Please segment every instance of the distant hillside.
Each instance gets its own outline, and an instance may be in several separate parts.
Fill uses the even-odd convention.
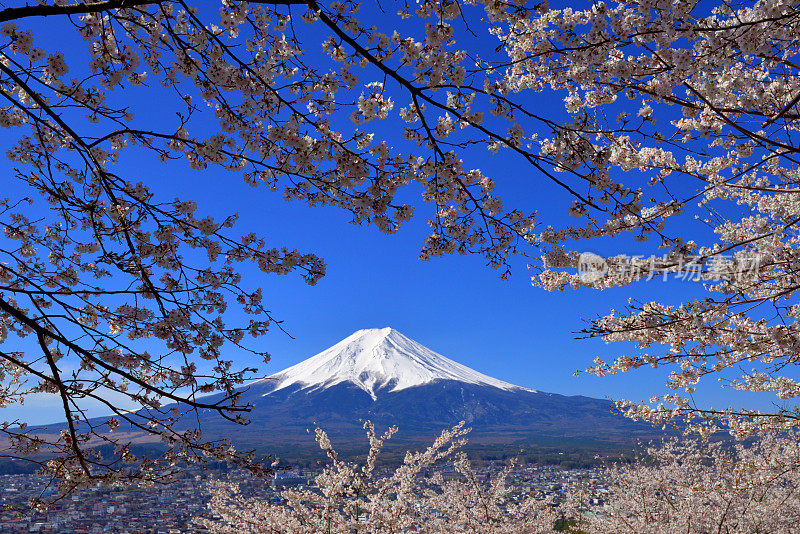
[[[339,451],[346,455],[363,454],[367,448],[361,421],[369,418],[380,431],[397,424],[400,431],[387,446],[387,456],[398,455],[408,449],[426,447],[442,430],[463,420],[471,427],[470,450],[478,456],[486,458],[517,455],[522,449],[532,459],[541,458],[557,464],[564,460],[562,452],[571,451],[570,461],[584,462],[598,454],[617,454],[630,450],[637,440],[654,438],[662,434],[648,425],[633,422],[616,413],[610,401],[580,396],[568,396],[531,390],[495,379],[440,355],[390,328],[360,330],[328,349],[298,364],[242,389],[242,402],[253,405],[249,425],[243,426],[226,421],[210,410],[199,412],[205,439],[229,438],[240,448],[275,454],[286,460],[311,461],[322,458],[312,435],[316,424],[326,430]],[[156,440],[139,432],[131,432],[131,442],[154,448]],[[63,425],[50,425],[41,429],[45,432],[58,432]]]

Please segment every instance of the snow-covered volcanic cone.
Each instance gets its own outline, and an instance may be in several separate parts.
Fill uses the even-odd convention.
[[[308,432],[316,426],[326,429],[336,443],[348,445],[359,451],[364,442],[363,420],[370,420],[379,428],[397,425],[401,431],[392,441],[402,440],[402,446],[428,445],[441,430],[464,420],[472,429],[471,441],[486,446],[498,444],[524,447],[529,444],[575,439],[583,443],[586,438],[611,442],[629,441],[653,434],[652,427],[635,423],[613,413],[613,405],[610,401],[580,396],[566,396],[520,387],[484,374],[437,353],[391,328],[375,328],[357,331],[329,348],[295,365],[241,388],[240,403],[252,405],[249,426],[238,426],[223,420],[210,410],[200,411],[204,432],[209,437],[229,437],[244,447],[274,451],[286,457],[317,446]],[[499,355],[510,359],[522,355]]]
[[[229,439],[240,449],[274,453],[282,457],[306,460],[320,453],[313,437],[314,426],[324,428],[336,444],[356,455],[363,453],[365,442],[362,420],[370,420],[380,429],[395,425],[401,430],[391,441],[398,452],[429,445],[442,430],[463,421],[471,428],[470,443],[484,451],[504,453],[528,447],[551,447],[565,444],[595,451],[658,436],[651,426],[633,422],[615,413],[611,401],[577,395],[567,396],[520,387],[479,372],[433,351],[391,328],[359,330],[331,347],[291,367],[241,388],[239,403],[253,408],[245,415],[251,423],[243,426],[227,421],[210,409],[199,409],[197,421],[190,417],[180,419],[178,429],[189,429],[198,421],[207,440]],[[206,402],[227,402],[223,393],[206,396]],[[48,426],[50,432],[61,431],[64,424]],[[512,360],[523,355],[498,355]]]
[[[429,349],[390,327],[359,330],[326,350],[267,378],[265,382],[276,384],[274,389],[265,396],[293,385],[312,390],[324,389],[346,382],[353,384],[366,392],[375,400],[379,390],[394,392],[439,381],[449,380],[478,385],[492,386],[506,391],[519,390],[533,391],[488,376],[443,356]]]

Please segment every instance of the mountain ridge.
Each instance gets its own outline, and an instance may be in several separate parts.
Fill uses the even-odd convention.
[[[343,382],[351,383],[368,393],[375,401],[379,390],[393,392],[442,380],[453,380],[466,383],[491,386],[506,390],[531,390],[493,378],[443,356],[409,338],[391,327],[359,330],[327,349],[299,363],[252,384],[253,385],[274,383],[276,387],[262,395],[268,395],[294,385],[301,385],[303,389],[326,389]]]
[[[568,396],[525,388],[495,379],[442,356],[390,328],[360,330],[320,353],[270,376],[239,389],[239,405],[250,405],[249,424],[241,425],[223,419],[211,408],[200,409],[195,416],[180,418],[174,426],[179,431],[196,429],[198,422],[207,440],[230,439],[236,448],[278,454],[284,459],[314,458],[320,451],[313,438],[313,428],[322,427],[340,450],[355,455],[362,454],[364,445],[363,420],[370,420],[378,428],[397,426],[400,430],[389,446],[399,455],[412,448],[427,447],[442,430],[464,421],[470,428],[470,445],[485,451],[532,450],[591,443],[584,451],[631,449],[638,441],[661,437],[666,434],[649,425],[632,421],[617,413],[613,402],[579,395]],[[131,438],[142,443],[152,443],[151,437],[130,427]],[[60,423],[39,428],[41,432],[59,432],[65,427]],[[208,403],[225,398],[221,392],[203,398]],[[99,418],[94,422],[99,425],[105,418]]]
[[[634,445],[637,440],[655,437],[662,434],[649,425],[632,421],[617,413],[613,402],[579,395],[567,396],[525,388],[490,377],[443,356],[390,328],[360,330],[314,356],[241,389],[240,404],[251,404],[250,424],[239,428],[209,415],[203,422],[206,436],[234,436],[233,440],[250,447],[282,452],[284,457],[304,449],[313,451],[316,445],[307,433],[315,427],[323,428],[337,444],[355,448],[362,447],[364,437],[361,420],[370,420],[379,428],[398,426],[400,431],[394,441],[406,447],[426,446],[443,429],[465,421],[471,428],[470,443],[506,447],[535,448],[544,441],[574,442],[588,439],[595,443]],[[404,365],[388,365],[399,358]]]

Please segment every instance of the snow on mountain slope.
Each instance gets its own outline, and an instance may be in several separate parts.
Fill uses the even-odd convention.
[[[304,388],[323,389],[344,382],[349,382],[364,390],[375,399],[377,390],[390,385],[389,391],[396,391],[440,380],[452,380],[474,384],[492,386],[505,390],[527,390],[483,374],[447,358],[410,339],[392,328],[359,330],[328,349],[314,356],[265,379],[276,384],[275,389],[266,394],[294,385],[299,385]]]

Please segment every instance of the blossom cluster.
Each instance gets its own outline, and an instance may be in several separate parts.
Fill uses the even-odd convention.
[[[362,532],[372,534],[391,532],[546,534],[565,531],[590,534],[631,533],[656,534],[724,532],[738,534],[794,532],[800,519],[800,447],[796,433],[765,433],[746,445],[698,439],[668,439],[645,446],[634,460],[607,464],[602,468],[602,479],[607,480],[602,505],[590,507],[588,485],[577,485],[554,500],[535,493],[519,501],[509,498],[513,489],[507,481],[513,462],[488,481],[478,477],[461,448],[465,443],[463,424],[443,432],[428,449],[420,453],[407,453],[403,464],[392,474],[383,477],[375,475],[374,466],[385,440],[398,430],[393,427],[379,440],[370,422],[365,423],[370,446],[364,466],[342,462],[325,433],[318,429],[316,440],[329,457],[329,464],[316,479],[314,488],[284,490],[280,498],[266,502],[246,496],[234,485],[215,480],[210,486],[209,517],[196,518],[197,524],[212,533],[283,533],[294,534]],[[442,460],[453,468],[458,477],[442,477]]]
[[[379,438],[371,422],[364,423],[370,448],[363,466],[342,460],[323,429],[316,429],[316,440],[330,461],[317,477],[315,489],[287,489],[282,494],[282,502],[265,502],[242,495],[238,486],[218,481],[210,486],[211,498],[208,507],[215,520],[200,516],[195,523],[214,534],[265,533],[314,534],[321,532],[343,534],[355,531],[373,534],[406,531],[429,532],[513,533],[517,534],[553,532],[559,513],[550,500],[534,495],[516,504],[508,498],[512,489],[507,481],[512,465],[487,482],[478,477],[462,448],[468,431],[463,422],[442,432],[425,451],[406,453],[401,465],[388,475],[380,476],[375,473],[376,462],[387,440],[398,431],[394,426]],[[460,478],[446,481],[440,470],[445,464],[453,467]]]
[[[564,109],[575,118],[550,136],[537,138],[541,151],[554,161],[554,172],[587,178],[590,196],[574,202],[567,212],[581,222],[569,228],[547,228],[538,235],[546,250],[532,282],[548,290],[589,287],[601,290],[628,285],[671,274],[704,282],[705,298],[697,298],[690,288],[680,306],[632,300],[598,319],[587,319],[586,336],[629,343],[637,352],[597,361],[587,371],[600,375],[633,371],[643,366],[671,368],[666,385],[675,391],[649,402],[620,401],[627,414],[661,424],[682,420],[686,428],[706,433],[723,427],[739,437],[767,429],[793,429],[799,420],[791,401],[800,393],[793,375],[798,336],[796,263],[800,217],[800,169],[794,156],[798,149],[800,86],[797,63],[786,61],[799,53],[800,11],[791,3],[767,1],[709,4],[659,1],[640,3],[626,2],[598,3],[587,9],[550,9],[544,6],[513,15],[499,13],[495,30],[513,60],[504,73],[507,85],[515,94],[550,89],[564,91]],[[750,410],[732,405],[715,409],[696,402],[692,395],[699,383],[713,380],[739,390],[774,393],[780,401],[773,410]],[[660,252],[638,257],[622,255],[605,259],[586,254],[579,274],[580,253],[571,249],[578,240],[621,237],[624,233]]]

